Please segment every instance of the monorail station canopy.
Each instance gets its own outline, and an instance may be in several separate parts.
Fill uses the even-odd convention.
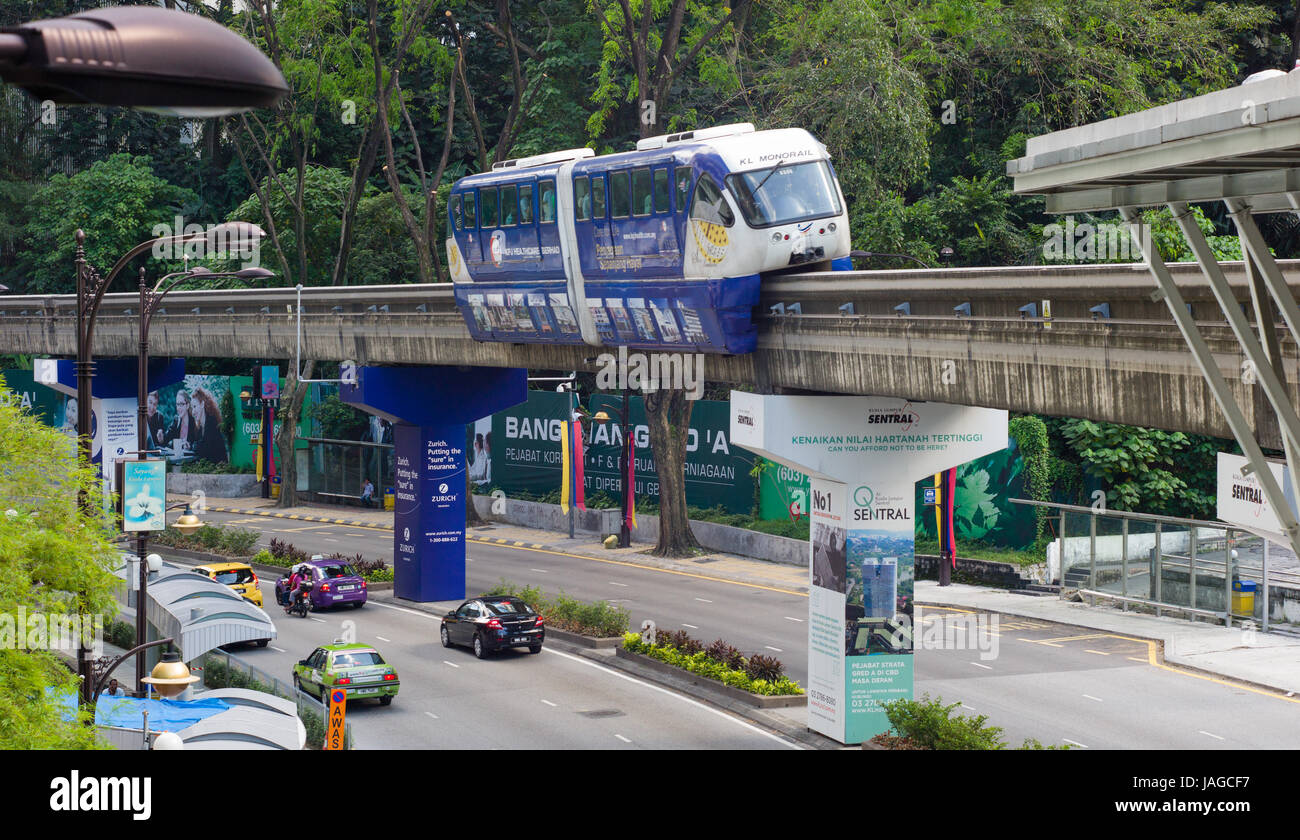
[[[1162,205],[1170,210],[1223,311],[1194,319],[1162,259],[1145,237],[1134,235],[1157,286],[1153,299],[1164,299],[1248,461],[1291,549],[1300,554],[1300,532],[1293,507],[1294,485],[1285,493],[1267,463],[1237,398],[1248,399],[1256,381],[1276,415],[1293,484],[1296,476],[1300,422],[1287,382],[1278,330],[1289,330],[1292,343],[1300,336],[1300,307],[1255,224],[1254,213],[1300,212],[1300,68],[1288,73],[1274,70],[1256,74],[1238,86],[1140,112],[1029,139],[1025,157],[1007,162],[1017,194],[1044,194],[1049,214],[1117,210],[1131,226],[1138,224],[1140,208]],[[1238,301],[1188,205],[1201,202],[1223,202],[1234,221],[1246,256],[1250,302]],[[1226,320],[1240,353],[1215,358],[1198,323],[1216,329]],[[1284,323],[1277,325],[1274,307]],[[1253,318],[1243,311],[1248,302]]]
[[[265,612],[224,585],[184,567],[164,563],[162,570],[149,580],[146,613],[147,622],[160,634],[154,638],[173,638],[184,662],[191,662],[209,651],[228,644],[277,638],[277,630]],[[129,584],[135,573],[123,567],[117,574]]]

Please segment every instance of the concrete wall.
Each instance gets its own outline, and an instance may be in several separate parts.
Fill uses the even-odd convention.
[[[704,547],[714,550],[806,568],[809,561],[809,542],[714,523],[691,520],[691,528],[696,538]],[[476,511],[486,520],[564,533],[568,531],[568,515],[562,512],[559,505],[509,499],[504,500],[505,510],[497,515],[492,512],[493,504],[499,501],[488,496],[474,496]],[[577,511],[575,518],[575,533],[609,535],[618,533],[622,514],[618,509]],[[658,516],[637,513],[637,528],[632,531],[632,542],[653,545],[658,541]]]
[[[171,493],[189,496],[197,492],[201,492],[208,496],[220,498],[231,498],[261,496],[261,482],[252,474],[205,474],[172,472],[167,475],[167,491]]]

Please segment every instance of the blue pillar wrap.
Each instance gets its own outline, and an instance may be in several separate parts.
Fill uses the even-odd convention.
[[[394,423],[395,462],[394,595],[419,602],[463,599],[466,595],[465,526],[466,487],[464,442],[465,424],[527,400],[527,372],[523,369],[457,367],[381,368],[359,367],[357,384],[340,386],[340,397],[346,402]]]
[[[464,425],[429,427],[400,424],[394,426],[396,490],[394,528],[394,595],[420,602],[464,599],[466,594],[465,557],[465,480]]]
[[[134,358],[98,358],[94,360],[95,372],[91,380],[92,398],[97,399],[137,398],[138,359]],[[42,360],[34,360],[34,380],[68,396],[76,396],[77,386],[75,360]],[[183,381],[185,375],[185,358],[150,357],[148,368],[148,392]]]

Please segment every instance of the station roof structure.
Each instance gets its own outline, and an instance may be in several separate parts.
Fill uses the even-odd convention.
[[[1119,117],[1038,136],[1028,140],[1025,156],[1006,163],[1017,194],[1046,194],[1048,213],[1087,212],[1185,202],[1217,201],[1234,198],[1248,199],[1252,213],[1287,212],[1300,208],[1300,69],[1289,72],[1274,71],[1256,81]]]

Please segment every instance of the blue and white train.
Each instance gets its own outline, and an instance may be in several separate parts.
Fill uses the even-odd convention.
[[[757,131],[746,123],[642,139],[634,152],[597,156],[586,148],[497,163],[491,172],[465,177],[454,183],[448,209],[451,235],[446,244],[457,304],[474,338],[485,341],[580,344],[736,354],[754,351],[757,340],[751,311],[759,300],[760,277],[782,270],[848,269],[850,243],[846,204],[824,146],[803,129]]]

